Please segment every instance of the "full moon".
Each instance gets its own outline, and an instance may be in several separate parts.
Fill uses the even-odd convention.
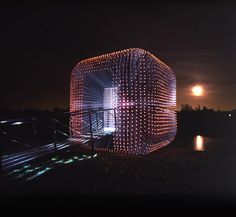
[[[194,86],[192,89],[192,94],[195,96],[202,96],[203,92],[203,88],[200,86]]]

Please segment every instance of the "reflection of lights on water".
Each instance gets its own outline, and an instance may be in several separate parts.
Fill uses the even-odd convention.
[[[205,150],[204,143],[204,137],[199,135],[198,134],[195,138],[194,145],[194,150],[199,151],[204,151]]]

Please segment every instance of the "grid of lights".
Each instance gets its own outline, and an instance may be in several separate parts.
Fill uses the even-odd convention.
[[[116,90],[116,102],[110,102],[115,109],[115,123],[110,126],[104,126],[105,130],[110,127],[113,131],[113,150],[107,149],[107,151],[123,154],[146,154],[156,150],[170,143],[175,137],[177,129],[176,112],[176,80],[174,72],[166,65],[149,52],[138,48],[129,49],[100,56],[84,60],[78,63],[72,71],[70,89],[70,112],[81,111],[91,105],[100,105],[101,103],[98,99],[103,98],[105,95],[96,95],[96,91],[92,92],[91,88],[96,86],[97,90],[103,89],[103,93],[109,91],[104,94],[113,94],[111,90]],[[83,132],[83,123],[85,122],[81,114],[76,116],[71,117],[71,137],[79,137]],[[114,118],[111,122],[114,123]]]

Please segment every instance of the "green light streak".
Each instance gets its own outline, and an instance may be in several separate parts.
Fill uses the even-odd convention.
[[[64,159],[60,159],[60,157],[58,156],[53,157],[48,160],[44,162],[40,163],[41,165],[34,167],[29,164],[17,169],[15,169],[11,171],[5,175],[3,176],[9,176],[13,178],[14,179],[19,179],[23,177],[24,181],[28,181],[33,179],[44,174],[48,171],[60,165],[63,165],[73,163],[79,161],[85,160],[97,157],[97,153],[93,154],[95,155],[87,155],[83,154],[82,156],[73,156],[70,158]],[[50,167],[48,166],[45,165],[50,165]]]
[[[23,168],[25,169],[31,167],[31,165],[25,165]]]
[[[52,161],[55,161],[60,157],[58,156],[51,158]]]
[[[68,164],[74,162],[74,160],[72,159],[68,159],[70,160],[64,161],[64,164]]]
[[[25,173],[29,173],[35,171],[35,169],[29,169],[25,171]]]
[[[63,163],[63,160],[59,160],[54,163],[58,164]]]

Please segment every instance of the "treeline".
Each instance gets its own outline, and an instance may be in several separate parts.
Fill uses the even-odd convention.
[[[199,134],[207,136],[236,136],[236,109],[231,111],[227,111],[214,110],[205,106],[202,107],[198,106],[195,108],[188,104],[183,104],[181,107],[181,111],[177,112],[178,128],[178,136],[190,136],[194,135]],[[16,118],[35,117],[51,124],[50,121],[51,119],[59,114],[69,111],[69,109],[63,109],[55,108],[51,110],[25,109],[0,109],[0,120],[3,120]],[[70,124],[69,123],[69,116],[65,115],[60,117],[60,121],[66,125]]]
[[[208,136],[235,136],[236,132],[236,110],[228,111],[223,111],[210,109],[205,106],[202,107],[198,106],[195,108],[188,104],[183,104],[181,107],[181,111],[179,111],[177,116],[178,120],[178,135],[182,136],[183,135],[194,135],[198,134]]]

